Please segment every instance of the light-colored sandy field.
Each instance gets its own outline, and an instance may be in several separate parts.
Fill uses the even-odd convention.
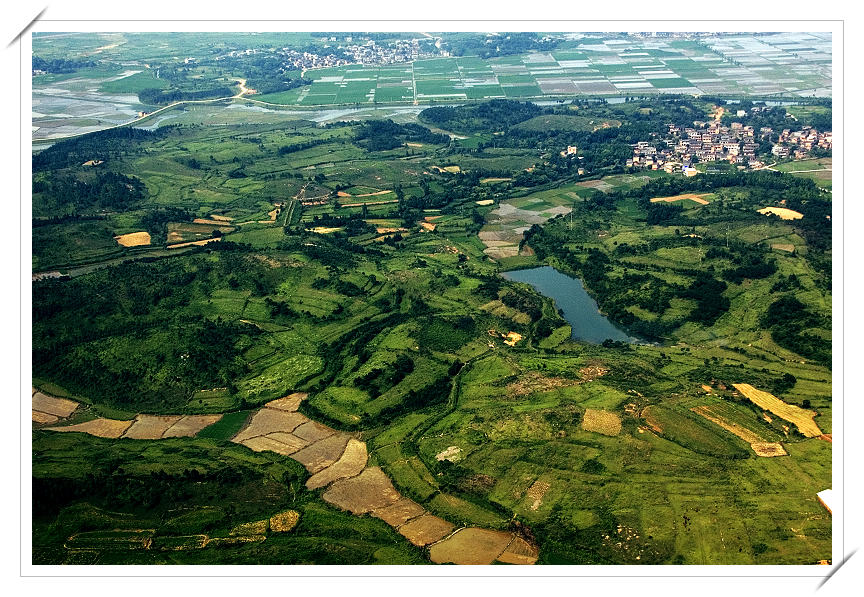
[[[300,517],[299,513],[293,510],[289,510],[275,515],[269,519],[269,524],[271,532],[287,532],[292,530],[298,522]]]
[[[134,422],[124,434],[123,438],[147,440],[160,439],[168,429],[180,420],[181,416],[177,415],[173,416],[164,416],[138,415]]]
[[[337,461],[343,454],[350,438],[347,434],[341,433],[335,433],[335,434],[312,444],[300,450],[292,455],[292,458],[303,464],[310,473],[314,474],[328,467]]]
[[[424,508],[409,498],[403,497],[391,505],[373,510],[371,515],[379,518],[389,525],[395,527],[402,525],[409,520],[420,516],[426,512]]]
[[[536,511],[541,504],[543,498],[550,487],[549,483],[538,480],[537,479],[526,492],[526,497],[532,501],[531,510]]]
[[[229,535],[234,536],[241,536],[262,535],[266,533],[268,529],[269,523],[269,519],[255,521],[241,524],[236,526],[229,531]]]
[[[344,451],[338,460],[326,468],[311,476],[306,483],[307,488],[311,490],[326,486],[335,481],[357,475],[365,468],[368,458],[366,443],[353,439],[349,439]]]
[[[689,193],[675,196],[651,198],[653,199],[649,200],[653,203],[660,202],[675,202],[683,200],[691,200],[702,205],[707,205],[709,202],[702,197],[709,194],[697,194]]]
[[[511,533],[500,531],[470,527],[458,531],[446,539],[431,546],[430,551],[430,558],[433,562],[441,564],[446,563],[482,565],[488,565],[495,561],[509,545],[513,537]]]
[[[223,417],[220,413],[215,415],[187,415],[180,418],[176,423],[166,430],[162,436],[163,438],[180,437],[192,437],[204,428],[217,422]]]
[[[494,200],[490,199],[486,199],[488,200],[479,200],[474,202],[479,206],[486,206],[494,204]]]
[[[795,252],[795,244],[771,244],[771,249],[781,250],[787,252]]]
[[[73,425],[49,428],[49,430],[64,432],[82,432],[99,437],[115,439],[120,437],[131,425],[134,421],[123,421],[110,419],[98,418],[93,420]]]
[[[419,546],[424,546],[440,540],[449,534],[454,529],[454,525],[449,522],[431,514],[425,514],[406,523],[398,528],[398,532],[405,537],[413,544]]]
[[[341,228],[337,227],[315,227],[310,229],[311,232],[318,234],[329,234],[341,230]]]
[[[115,240],[121,245],[125,247],[129,247],[149,245],[151,244],[151,237],[149,233],[145,231],[136,232],[115,236]]]
[[[762,409],[767,410],[789,422],[795,424],[803,435],[807,437],[820,437],[823,433],[813,419],[816,415],[815,411],[806,410],[794,405],[788,404],[769,393],[759,390],[748,384],[732,384],[738,391]]]
[[[290,456],[306,445],[299,439],[300,445],[280,441],[269,436],[257,436],[244,440],[241,444],[256,452],[271,451],[286,456]]]
[[[389,478],[379,467],[371,467],[364,470],[359,476],[334,482],[323,495],[323,499],[329,503],[344,510],[348,510],[355,514],[364,514],[383,507],[394,504],[402,497],[394,488]]]
[[[50,396],[38,391],[32,395],[32,409],[34,410],[61,418],[69,417],[78,407],[78,403],[70,400]]]
[[[621,422],[619,417],[614,413],[596,409],[586,409],[583,417],[582,426],[584,430],[611,436],[617,436],[621,430]]]
[[[773,214],[778,216],[783,220],[791,220],[802,219],[804,215],[799,212],[787,208],[771,207],[766,207],[756,211],[764,215]]]

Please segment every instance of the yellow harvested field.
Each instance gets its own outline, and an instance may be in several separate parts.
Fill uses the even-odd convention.
[[[131,439],[152,440],[162,438],[163,434],[181,418],[179,415],[171,416],[138,415],[133,423],[122,437]]]
[[[457,173],[461,172],[460,166],[455,165],[442,167],[438,166],[432,166],[431,169],[437,169],[439,172],[444,171],[451,173]]]
[[[192,220],[194,224],[200,224],[220,226],[220,227],[225,226],[225,222],[220,220],[200,218],[196,218]]]
[[[598,433],[609,436],[617,436],[621,430],[621,422],[619,417],[614,413],[596,409],[586,409],[582,422],[582,426],[584,430]]]
[[[766,207],[756,211],[764,215],[773,214],[778,216],[783,220],[791,220],[802,219],[804,215],[799,212],[787,208],[771,207]]]
[[[425,514],[406,523],[398,528],[398,532],[405,537],[413,544],[421,547],[440,540],[449,534],[454,528],[453,524],[445,520],[431,514]]]
[[[380,190],[380,191],[369,193],[355,195],[355,197],[361,197],[378,196],[388,194],[394,192],[390,190]]]
[[[513,347],[520,341],[524,338],[522,335],[516,332],[511,331],[506,334],[501,336],[507,339],[504,340],[504,344]]]
[[[256,452],[269,451],[286,456],[290,456],[306,445],[300,440],[299,445],[277,440],[269,436],[258,436],[239,442],[243,445]]]
[[[265,407],[290,412],[295,412],[299,409],[300,404],[309,394],[298,392],[269,402],[265,404]]]
[[[341,230],[341,228],[337,227],[316,227],[309,230],[312,232],[318,234],[329,234]]]
[[[151,245],[151,237],[149,233],[145,231],[136,232],[115,236],[114,238],[121,246],[128,247]]]
[[[226,216],[222,215],[212,215],[211,214],[210,219],[215,220],[221,222],[229,222],[233,220],[233,218],[231,217]]]
[[[428,231],[434,231],[436,228],[436,224],[428,222],[419,222],[419,225],[424,229]]]
[[[295,412],[289,412],[272,408],[262,408],[253,415],[247,424],[231,441],[239,443],[251,438],[277,432],[285,432],[289,433],[308,420],[303,414]]]
[[[378,467],[371,467],[364,470],[359,476],[334,482],[323,495],[323,499],[329,503],[341,509],[350,511],[355,514],[364,514],[394,504],[402,497],[395,489],[386,474]]]
[[[303,464],[310,473],[314,474],[328,467],[340,459],[344,452],[350,437],[347,433],[337,433],[310,445],[300,450],[292,455],[293,459]]]
[[[342,205],[342,207],[361,207],[364,205],[369,206],[373,206],[389,204],[398,203],[398,199],[391,200],[381,201],[367,202],[363,202],[347,204]],[[363,194],[359,196],[364,196]]]
[[[267,519],[260,520],[241,524],[236,526],[229,531],[229,535],[234,536],[243,536],[262,535],[266,533],[268,529],[269,520]]]
[[[486,206],[494,204],[494,200],[490,199],[485,199],[487,200],[479,200],[474,202],[479,206]]]
[[[705,392],[709,393],[713,392],[713,388],[711,386],[704,384],[702,384],[702,388]]]
[[[163,434],[162,438],[181,437],[192,437],[204,428],[217,422],[223,417],[220,413],[216,415],[187,415],[182,417]]]
[[[69,417],[78,407],[78,403],[70,400],[50,396],[38,391],[32,395],[32,409],[61,418]]]
[[[709,406],[700,406],[689,409],[733,434],[750,444],[763,442],[763,438],[750,430],[724,419],[718,414],[712,411]]]
[[[231,546],[254,542],[262,542],[266,540],[266,535],[262,534],[255,535],[245,535],[226,537],[214,537],[208,539],[205,545],[217,547],[220,546]]]
[[[752,443],[751,447],[758,456],[765,457],[771,457],[788,455],[781,443]]]
[[[102,418],[98,418],[93,420],[73,425],[48,428],[49,430],[61,432],[82,432],[98,437],[115,439],[120,437],[131,425],[133,421],[124,421]]]
[[[218,242],[222,240],[221,236],[216,238],[212,238],[175,244],[167,246],[168,249],[173,249],[185,247],[190,246],[202,246],[208,244],[212,242]]]
[[[769,411],[787,421],[796,425],[804,437],[818,437],[822,435],[822,431],[813,420],[817,413],[813,411],[803,409],[797,406],[788,404],[769,393],[759,390],[748,384],[732,384],[737,390],[752,402],[764,410]]]
[[[539,550],[521,537],[515,536],[507,549],[496,559],[503,563],[521,565],[531,565],[535,564],[539,556]]]
[[[390,505],[372,511],[372,516],[379,518],[390,526],[397,527],[405,523],[409,520],[420,516],[426,512],[424,508],[409,498],[402,497],[402,498]]]
[[[689,193],[675,196],[651,198],[653,199],[649,200],[653,203],[660,202],[675,202],[683,200],[691,200],[702,205],[706,205],[710,203],[702,197],[709,195],[711,193],[697,194]]]
[[[405,145],[409,147],[423,147],[423,144],[418,143],[406,142]]]
[[[479,181],[481,184],[492,183],[503,182],[512,180],[511,178],[495,177],[490,177],[488,178],[484,178]]]
[[[488,565],[495,561],[511,543],[513,535],[506,532],[470,527],[458,531],[448,538],[433,545],[430,549],[430,559],[437,564],[449,563],[468,565]]]
[[[357,475],[365,468],[368,459],[367,448],[365,443],[352,438],[348,442],[343,453],[338,460],[326,468],[311,476],[306,483],[307,488],[311,490],[326,486],[335,481]]]
[[[287,532],[292,530],[298,522],[300,517],[299,513],[293,510],[289,510],[275,515],[269,519],[270,530],[273,532]]]
[[[337,191],[337,197],[349,197],[353,196],[351,194],[344,191]]]
[[[54,415],[41,412],[40,411],[32,410],[32,421],[39,424],[43,424],[56,423],[60,418]]]
[[[795,244],[771,244],[771,249],[781,250],[787,252],[795,252]]]
[[[297,427],[292,433],[294,435],[311,443],[321,440],[334,434],[336,431],[315,421],[309,420],[309,421]]]

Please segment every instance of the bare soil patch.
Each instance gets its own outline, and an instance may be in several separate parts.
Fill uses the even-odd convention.
[[[774,249],[783,251],[788,252],[795,252],[795,244],[770,244],[771,248]]]
[[[372,511],[372,516],[379,518],[389,525],[395,527],[402,525],[411,519],[420,516],[425,513],[425,509],[414,501],[408,498],[403,497],[391,505]]]
[[[732,422],[726,420],[716,413],[713,412],[709,406],[700,406],[689,409],[715,424],[732,433],[743,440],[748,443],[760,443],[764,440],[755,433]]]
[[[710,203],[702,197],[711,193],[697,194],[689,193],[675,196],[651,198],[653,199],[649,200],[653,203],[660,202],[675,202],[683,200],[691,200],[702,205],[706,205]]]
[[[458,456],[461,452],[461,448],[457,446],[450,446],[444,450],[436,455],[436,460],[441,461],[446,460],[452,462],[459,460]]]
[[[536,511],[542,503],[542,499],[550,488],[551,487],[549,483],[538,480],[537,479],[526,492],[526,497],[533,501],[531,507],[531,511]]]
[[[510,544],[500,556],[498,556],[497,560],[504,563],[522,565],[531,565],[535,564],[539,556],[539,550],[524,539],[515,535]]]
[[[758,456],[765,457],[785,456],[787,453],[781,443],[752,443],[751,447]]]
[[[51,414],[40,412],[32,409],[32,422],[40,424],[46,424],[55,423],[59,421],[59,417]]]
[[[223,417],[220,413],[215,415],[187,415],[182,417],[162,435],[163,438],[180,437],[192,437],[204,428],[217,422]]]
[[[188,246],[202,246],[212,242],[218,242],[222,240],[222,237],[218,237],[216,238],[212,238],[175,244],[167,246],[168,249],[173,249],[180,248]]]
[[[160,439],[167,430],[173,425],[178,422],[181,417],[179,415],[171,416],[138,415],[133,423],[123,435],[124,438],[135,439],[148,440]]]
[[[32,409],[37,411],[55,416],[59,418],[67,418],[76,410],[79,404],[75,401],[50,396],[38,391],[32,395]]]
[[[290,412],[295,412],[299,409],[300,403],[309,395],[306,393],[302,393],[298,392],[269,402],[265,404],[265,407]]]
[[[658,433],[663,433],[663,429],[656,418],[652,416],[652,407],[648,405],[642,412],[641,416],[650,427],[654,431]]]
[[[807,437],[821,437],[822,432],[813,420],[817,413],[813,411],[803,409],[794,405],[788,404],[769,393],[759,390],[748,384],[732,384],[738,391],[762,409],[767,410],[789,422],[795,424],[803,435]]]
[[[617,414],[606,411],[595,409],[586,409],[583,417],[582,424],[583,429],[609,436],[617,436],[621,430],[621,421]]]
[[[309,420],[309,421],[297,427],[292,433],[294,435],[311,443],[319,441],[334,434],[334,430],[315,421]]]
[[[511,533],[471,527],[457,531],[448,538],[433,545],[430,549],[430,558],[433,562],[441,564],[446,563],[484,565],[490,564],[498,558],[510,544],[513,537]]]
[[[292,458],[303,464],[310,473],[314,474],[333,464],[341,457],[351,436],[343,433],[338,433],[314,443],[293,454]]]
[[[115,236],[114,238],[121,246],[128,247],[151,245],[151,237],[149,233],[145,231],[136,232]]]
[[[328,467],[311,476],[306,483],[307,488],[311,490],[326,486],[335,481],[357,475],[365,468],[368,459],[367,448],[365,443],[352,438],[348,442],[343,453],[339,459]]]
[[[248,423],[232,440],[234,443],[240,443],[253,437],[266,435],[270,433],[279,432],[285,432],[290,433],[300,425],[310,420],[300,413],[294,412],[288,412],[281,410],[270,408],[262,408],[254,414]]]
[[[425,514],[406,523],[398,528],[398,532],[405,537],[413,544],[419,546],[424,546],[440,540],[451,532],[454,527],[452,523],[431,514]]]
[[[243,445],[256,452],[269,451],[286,456],[290,456],[302,448],[294,444],[285,443],[277,440],[269,436],[258,436],[239,442]]]
[[[73,425],[48,428],[49,430],[63,432],[82,432],[99,437],[115,439],[120,437],[131,425],[134,421],[123,421],[110,419],[98,418],[93,420]]]
[[[334,482],[323,495],[323,499],[329,503],[344,510],[348,510],[355,514],[362,514],[394,504],[401,498],[400,494],[396,491],[387,475],[378,467],[371,467],[364,470],[359,476]]]

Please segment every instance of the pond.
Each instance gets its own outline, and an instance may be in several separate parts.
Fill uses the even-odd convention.
[[[640,339],[630,335],[618,328],[601,313],[596,302],[586,291],[581,280],[568,276],[549,266],[501,273],[508,280],[529,284],[542,294],[553,299],[557,308],[561,310],[565,319],[571,326],[573,339],[594,343],[601,343],[607,339],[635,343],[643,343]]]

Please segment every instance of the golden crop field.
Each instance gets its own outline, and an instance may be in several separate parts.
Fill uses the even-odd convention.
[[[609,436],[617,436],[621,430],[621,422],[618,416],[614,413],[606,411],[594,409],[586,409],[583,419],[582,424],[583,429]]]
[[[789,422],[795,424],[801,433],[807,437],[820,437],[823,433],[813,419],[817,412],[803,409],[797,406],[788,404],[769,393],[759,390],[748,384],[732,384],[738,391],[762,409],[767,410]]]

